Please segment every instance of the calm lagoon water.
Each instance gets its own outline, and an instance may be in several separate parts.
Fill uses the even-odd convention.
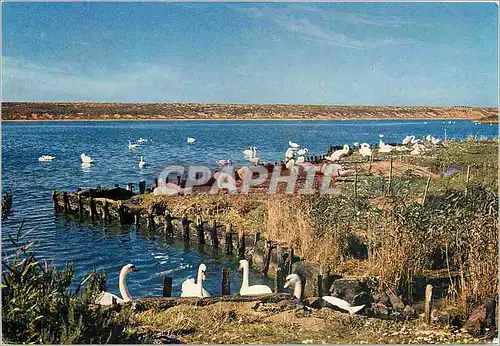
[[[129,289],[134,297],[161,296],[163,276],[173,276],[173,295],[179,295],[182,281],[196,274],[198,264],[202,262],[208,266],[208,280],[204,284],[212,294],[220,294],[221,267],[229,265],[232,269],[232,292],[237,292],[242,280],[236,272],[237,263],[223,257],[215,258],[211,255],[211,248],[199,249],[197,245],[189,249],[178,243],[168,243],[160,236],[152,236],[138,232],[132,227],[93,227],[53,215],[50,193],[54,188],[60,191],[91,187],[120,185],[145,179],[149,185],[167,163],[192,163],[214,165],[216,160],[231,158],[236,164],[245,162],[241,150],[256,145],[262,160],[272,162],[282,160],[290,139],[308,148],[312,155],[324,153],[329,146],[357,142],[377,143],[381,132],[386,142],[399,142],[407,135],[422,137],[429,134],[443,139],[445,128],[449,139],[465,139],[470,135],[492,137],[498,137],[498,126],[476,125],[471,121],[392,121],[359,121],[174,121],[108,122],[50,122],[2,123],[2,188],[14,192],[13,208],[14,212],[2,225],[2,247],[9,249],[6,234],[15,232],[22,221],[26,230],[32,230],[28,237],[35,241],[39,257],[52,260],[60,267],[69,262],[75,265],[77,282],[94,269],[107,271],[109,291],[118,293],[118,273],[122,265],[133,262],[142,271],[130,275],[128,281]],[[89,168],[82,168],[80,158],[82,151],[93,157],[96,163]],[[134,141],[141,137],[149,139],[136,150],[128,150],[128,140]],[[56,161],[39,163],[38,157],[46,154],[56,156]],[[263,282],[258,273],[252,273],[250,280],[256,283]],[[137,164],[142,154],[146,163],[145,168],[139,169]],[[192,146],[186,142],[188,135],[197,138]]]

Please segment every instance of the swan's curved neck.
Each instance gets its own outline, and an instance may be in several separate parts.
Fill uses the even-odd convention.
[[[294,296],[299,299],[301,299],[302,295],[302,283],[299,281],[300,282],[296,282],[294,288]]]
[[[127,302],[132,300],[132,297],[128,291],[126,285],[126,277],[128,273],[127,270],[123,269],[122,269],[120,273],[119,280],[119,286],[120,292],[124,301]]]
[[[249,269],[247,264],[244,264],[243,267],[243,275],[242,288],[248,288],[249,284]]]
[[[197,282],[195,283],[198,285],[200,292],[201,296],[203,296],[202,291],[203,293],[202,282],[203,279],[202,274],[202,270],[200,267],[198,270]]]

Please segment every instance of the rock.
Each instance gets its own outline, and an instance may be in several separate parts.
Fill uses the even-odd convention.
[[[486,328],[490,328],[495,327],[495,312],[496,302],[491,300],[473,310],[465,324],[464,327],[468,332],[474,335],[478,335],[483,334]]]
[[[389,316],[391,312],[390,308],[389,308],[383,304],[379,303],[372,304],[372,307],[370,308],[365,309],[366,315],[370,317],[385,319],[389,318]]]
[[[315,309],[320,309],[323,305],[323,301],[321,297],[307,297],[309,298],[305,298],[303,301],[306,306],[309,306]]]
[[[389,306],[391,303],[389,298],[385,292],[383,291],[376,291],[372,296],[372,301],[375,303],[380,303],[386,306]]]
[[[394,293],[389,290],[386,290],[386,295],[389,297],[390,303],[394,310],[402,312],[404,310],[405,306],[401,298],[399,297]]]
[[[440,324],[445,325],[451,325],[456,327],[460,327],[461,324],[460,319],[457,313],[453,313],[453,311],[447,310],[441,310],[433,309],[431,313],[431,322]]]
[[[370,304],[372,300],[370,290],[367,284],[364,280],[360,279],[346,278],[342,278],[334,281],[331,285],[329,291],[331,295],[342,299],[348,301],[351,305]]]
[[[409,305],[407,305],[403,310],[402,315],[403,313],[403,317],[404,317],[407,319],[413,319],[418,317],[416,310]]]

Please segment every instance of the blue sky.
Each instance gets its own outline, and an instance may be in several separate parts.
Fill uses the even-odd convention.
[[[70,3],[8,3],[2,3],[2,96],[4,100],[67,101],[256,103],[375,105],[455,105],[498,106],[498,9],[495,3],[184,3],[124,3],[102,2]]]

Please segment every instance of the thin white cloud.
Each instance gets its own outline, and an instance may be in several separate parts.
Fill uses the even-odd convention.
[[[131,64],[126,71],[115,72],[107,71],[93,71],[92,75],[86,74],[69,67],[55,67],[29,61],[16,59],[9,57],[3,57],[2,66],[3,100],[87,100],[92,101],[97,100],[101,101],[106,100],[129,101],[176,100],[182,95],[188,83],[181,77],[180,73],[163,66],[148,64]],[[58,66],[65,66],[63,63]]]

